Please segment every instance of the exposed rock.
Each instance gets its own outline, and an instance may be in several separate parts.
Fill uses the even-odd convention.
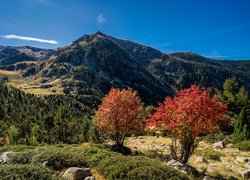
[[[167,162],[168,167],[169,166],[183,166],[183,164],[181,162],[174,159],[173,159]]]
[[[243,178],[247,180],[248,179],[250,179],[250,169],[247,169],[239,173],[241,174]]]
[[[214,179],[209,176],[206,176],[202,179],[205,180],[211,180]]]
[[[249,162],[245,164],[245,167],[250,169],[250,162]]]
[[[85,180],[95,180],[95,177],[93,176],[89,176],[84,179]]]
[[[215,172],[215,171],[212,167],[208,167],[207,169],[207,173],[210,174]]]
[[[48,162],[49,161],[45,161],[41,164],[44,166],[46,166]]]
[[[204,157],[200,156],[198,156],[196,160],[196,163],[207,163],[206,159]]]
[[[244,171],[244,169],[238,166],[231,166],[229,169],[233,172],[238,174],[239,173],[240,173]]]
[[[248,158],[239,156],[237,156],[236,160],[241,163],[248,162]]]
[[[65,172],[62,177],[65,179],[70,180],[81,180],[86,178],[87,177],[91,176],[90,169],[91,168],[83,168],[75,167],[72,167],[68,168]]]
[[[230,143],[226,146],[229,148],[234,148],[235,146],[231,143]]]
[[[1,154],[0,155],[0,164],[6,163],[8,160],[8,154],[15,153],[12,151],[7,151],[9,152],[5,152]]]
[[[211,146],[214,148],[221,148],[221,149],[225,147],[223,141],[220,141],[215,143]]]

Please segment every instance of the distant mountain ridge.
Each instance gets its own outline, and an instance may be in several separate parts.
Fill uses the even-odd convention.
[[[177,90],[189,87],[192,84],[220,89],[226,78],[235,76],[241,85],[243,85],[250,91],[250,61],[224,61],[211,59],[189,52],[165,54],[153,48],[126,40],[122,40],[105,34],[101,32],[82,36],[76,40],[70,45],[60,48],[44,59],[32,66],[27,66],[23,72],[23,77],[39,80],[43,83],[49,83],[53,85],[53,82],[60,82],[65,94],[69,94],[83,101],[90,103],[100,102],[101,97],[108,92],[111,87],[116,87],[123,88],[130,87],[138,91],[143,100],[148,104],[156,104],[156,102],[163,100],[165,96],[173,96]]]

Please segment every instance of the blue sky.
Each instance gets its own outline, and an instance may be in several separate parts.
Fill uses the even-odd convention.
[[[147,45],[168,53],[170,52],[191,51],[198,54],[217,59],[250,59],[250,0],[104,0],[0,0],[0,45],[27,45],[45,48],[52,48],[61,47],[69,44],[76,39],[84,34],[91,34],[99,30],[112,36],[133,41]]]

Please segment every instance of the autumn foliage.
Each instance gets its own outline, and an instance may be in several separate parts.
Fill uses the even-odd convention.
[[[219,130],[219,125],[226,122],[225,121],[222,116],[225,114],[227,107],[225,104],[217,102],[218,97],[217,95],[211,96],[211,89],[200,88],[194,85],[190,88],[179,91],[174,98],[168,97],[167,96],[163,104],[160,103],[156,109],[154,114],[149,116],[149,119],[147,120],[146,129],[151,130],[157,129],[160,130],[167,130],[173,134],[174,139],[178,139],[181,147],[180,157],[178,158],[178,154],[176,145],[174,142],[172,148],[174,158],[180,159],[180,160],[185,163],[193,152],[197,144],[196,137],[201,134],[206,134],[215,132]]]
[[[136,92],[131,89],[123,89],[123,90],[112,88],[108,94],[103,99],[102,103],[99,107],[94,118],[94,122],[100,129],[109,134],[111,138],[115,141],[117,146],[122,146],[124,141],[125,137],[134,134],[141,133],[144,129],[144,121],[145,115],[144,104],[141,102],[139,97]]]

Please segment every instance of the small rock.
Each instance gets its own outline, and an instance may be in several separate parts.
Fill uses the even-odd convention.
[[[211,163],[211,165],[210,163],[211,167],[216,167],[218,165],[215,163]]]
[[[181,162],[174,159],[173,159],[167,162],[168,167],[169,166],[182,166],[183,164]]]
[[[229,148],[234,148],[235,146],[231,143],[226,146]]]
[[[232,172],[236,173],[240,173],[244,171],[244,168],[242,168],[238,166],[232,166],[229,168]]]
[[[212,180],[212,178],[211,177],[206,175],[203,179],[204,180]]]
[[[213,168],[209,167],[208,166],[207,171],[209,174],[216,172],[215,171]]]
[[[211,146],[214,148],[221,148],[221,149],[225,147],[223,141],[220,141],[215,143]]]
[[[250,162],[249,162],[245,164],[245,167],[250,169]]]
[[[247,169],[241,172],[240,173],[244,179],[250,179],[250,169]]]
[[[5,152],[0,155],[0,164],[6,163],[8,160],[8,154],[15,153],[12,151],[7,151],[9,152]]]
[[[178,170],[182,170],[183,166],[184,166],[183,163],[182,163],[179,161],[173,159],[167,162],[168,167],[169,166],[173,166],[172,167]]]
[[[234,149],[233,153],[234,151],[235,153],[239,152],[239,149],[235,148],[237,149]]]
[[[237,156],[236,160],[241,163],[248,162],[248,158],[239,156]]]
[[[85,180],[95,180],[95,177],[93,176],[89,176],[84,179]]]
[[[196,160],[196,163],[206,163],[207,162],[202,156],[198,156]]]
[[[87,177],[91,176],[90,169],[91,168],[83,168],[75,167],[72,167],[68,168],[65,172],[62,177],[65,179],[70,180],[81,180],[86,178]]]
[[[46,166],[48,162],[49,161],[45,161],[41,164],[44,166]]]

